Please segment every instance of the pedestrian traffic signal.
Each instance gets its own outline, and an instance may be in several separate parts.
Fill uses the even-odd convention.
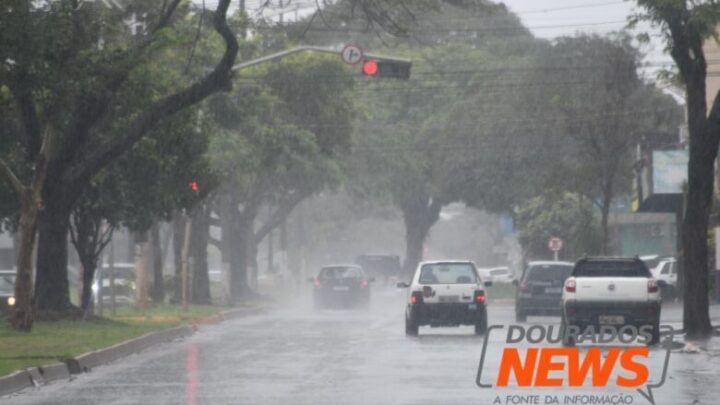
[[[380,78],[392,78],[404,80],[408,80],[410,76],[410,71],[412,63],[410,61],[398,60],[367,58],[362,62],[362,75]]]

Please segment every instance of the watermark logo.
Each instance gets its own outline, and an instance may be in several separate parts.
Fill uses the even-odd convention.
[[[664,325],[660,328],[668,331],[665,343],[664,359],[661,375],[653,376],[657,381],[651,380],[650,370],[643,360],[649,360],[650,352],[648,346],[623,346],[591,347],[581,350],[577,347],[539,346],[540,343],[556,344],[569,341],[580,343],[605,344],[617,340],[623,344],[639,343],[646,344],[652,340],[652,327],[648,325],[639,327],[628,325],[620,327],[602,326],[596,329],[592,325],[582,330],[577,326],[559,330],[557,326],[534,325],[527,327],[519,325],[491,325],[484,340],[476,378],[477,385],[482,388],[505,388],[510,386],[513,378],[518,388],[535,387],[603,388],[610,386],[636,391],[651,404],[655,405],[653,390],[662,386],[666,379],[674,331],[672,327]],[[493,331],[496,335],[505,329],[505,343],[495,381],[482,381],[483,371],[486,366],[488,342]],[[547,397],[544,403],[580,403],[619,404],[632,402],[632,395],[599,395],[589,399],[565,398],[565,402],[560,402],[557,397]],[[523,352],[513,344],[526,343],[530,345]],[[496,403],[502,403],[496,398]]]

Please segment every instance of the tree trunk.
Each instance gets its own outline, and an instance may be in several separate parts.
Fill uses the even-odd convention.
[[[153,284],[150,293],[153,303],[158,304],[164,302],[165,297],[165,293],[163,271],[163,251],[161,246],[160,229],[160,225],[156,222],[151,229],[151,240],[153,263]]]
[[[68,231],[70,211],[60,208],[53,204],[47,204],[38,217],[38,237],[36,281],[35,287],[36,297],[36,306],[39,312],[57,312],[69,314],[75,309],[70,302],[67,264],[68,260]]]
[[[425,230],[421,227],[417,225],[413,225],[406,222],[406,247],[404,267],[404,273],[407,277],[411,277],[417,266],[422,260],[423,258],[424,243],[427,236],[427,230]]]
[[[690,141],[690,152],[687,200],[682,229],[683,252],[684,290],[684,311],[683,324],[688,338],[705,338],[711,336],[712,330],[709,314],[708,246],[707,244],[709,215],[712,203],[714,158],[707,158],[707,150],[717,150],[717,142],[713,149],[708,145]]]
[[[439,213],[443,204],[429,197],[419,198],[409,203],[401,204],[406,232],[406,253],[403,268],[405,277],[411,277],[417,266],[423,259],[423,255],[424,243],[431,228],[437,221],[439,217]]]
[[[207,253],[209,236],[210,220],[210,208],[206,205],[202,205],[195,208],[192,218],[192,232],[190,246],[190,254],[193,258],[192,281],[192,293],[191,295],[193,304],[210,305],[211,301],[208,268]]]
[[[81,308],[83,312],[83,317],[86,318],[92,314],[92,287],[97,266],[97,262],[94,257],[90,259],[87,257],[81,257],[82,273]]]
[[[147,306],[148,296],[148,286],[147,286],[149,263],[149,257],[150,249],[147,232],[135,232],[135,240],[136,244],[135,249],[135,268],[136,274],[135,283],[136,287],[135,296],[135,305],[140,308],[144,308]]]
[[[20,238],[17,259],[17,269],[16,282],[14,292],[15,301],[15,306],[9,320],[14,329],[28,332],[32,329],[34,318],[33,291],[32,279],[33,255],[37,217],[37,210],[32,203],[32,199],[27,196],[22,196],[23,201],[21,207],[21,215],[19,223],[19,230]]]
[[[252,256],[255,252],[255,246],[254,223],[255,215],[248,212],[241,213],[243,214],[238,213],[238,217],[233,221],[234,225],[228,234],[228,243],[223,246],[229,250],[228,254],[230,258],[230,288],[232,299],[236,302],[247,298],[251,291],[248,278],[248,268],[253,263]],[[223,239],[226,235],[225,229],[223,229]]]
[[[709,300],[708,247],[707,243],[709,216],[711,212],[714,181],[714,164],[717,156],[718,142],[717,126],[709,126],[706,117],[705,84],[703,75],[686,82],[689,137],[689,155],[687,197],[682,228],[683,255],[684,289],[683,324],[687,337],[691,339],[706,338],[712,335],[712,328],[709,316]]]
[[[600,254],[604,256],[609,255],[609,213],[611,205],[612,199],[612,186],[608,192],[607,188],[603,193],[601,209],[601,239]]]
[[[183,214],[179,212],[175,214],[172,225],[173,225],[173,251],[174,271],[174,275],[172,284],[173,288],[173,295],[171,301],[173,303],[180,303],[182,298],[181,284],[182,272],[182,253],[185,230],[185,220]]]

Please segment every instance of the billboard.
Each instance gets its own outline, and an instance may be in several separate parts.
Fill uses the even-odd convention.
[[[688,162],[689,158],[687,150],[669,150],[657,151],[652,151],[652,164],[653,168],[652,173],[653,183],[652,192],[655,194],[669,194],[682,193],[684,185],[687,181]]]

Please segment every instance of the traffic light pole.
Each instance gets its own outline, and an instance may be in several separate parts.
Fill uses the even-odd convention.
[[[314,52],[340,55],[342,51],[331,48],[312,46],[301,46],[298,47],[279,52],[234,65],[232,69],[233,71],[237,71],[263,63],[283,58],[293,54],[305,52]],[[402,63],[406,64],[410,64],[413,62],[409,59],[372,54],[364,54],[363,56],[366,58],[374,59],[378,61]]]

